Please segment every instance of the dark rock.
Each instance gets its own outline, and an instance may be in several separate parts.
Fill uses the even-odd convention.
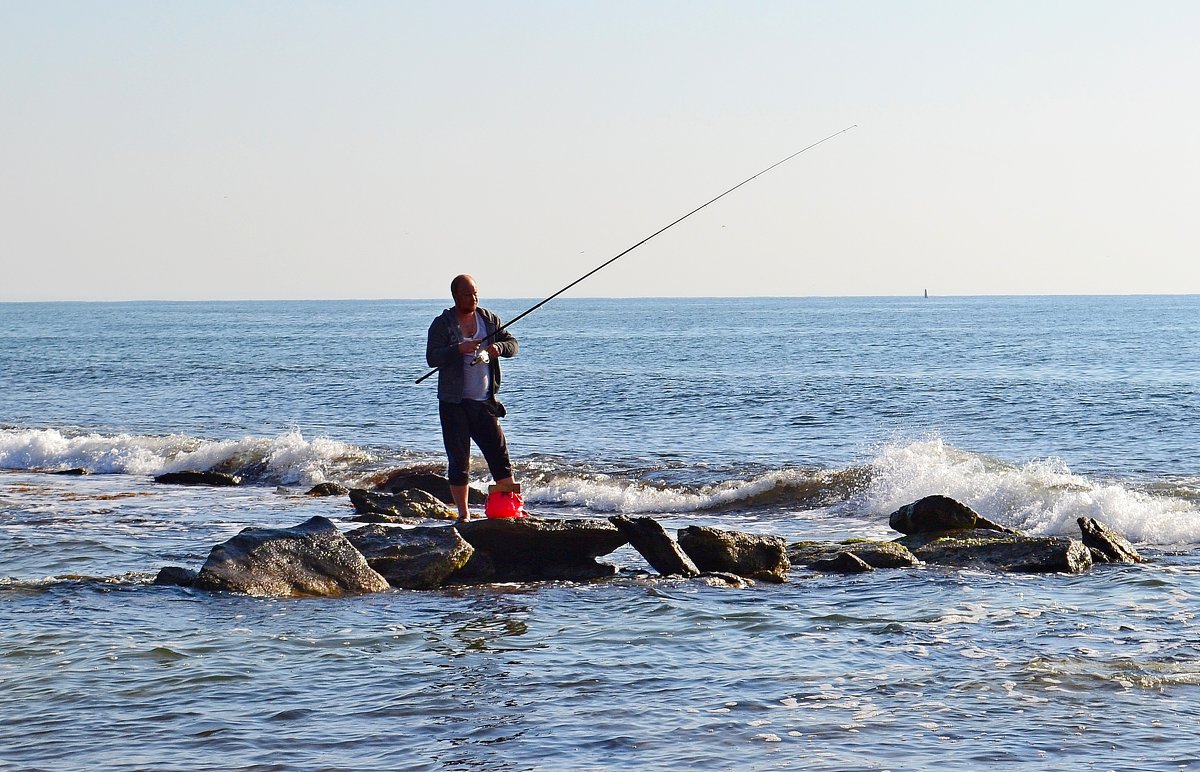
[[[226,473],[209,471],[182,471],[162,474],[154,477],[154,482],[164,484],[191,485],[224,486],[235,486],[240,484],[241,478]]]
[[[939,495],[931,495],[900,508],[889,516],[889,524],[891,528],[907,535],[925,533],[984,528],[1007,533],[1016,533],[981,516],[968,506],[950,497]]]
[[[457,516],[454,510],[432,495],[419,489],[408,489],[396,494],[373,493],[364,489],[353,489],[349,491],[350,499],[359,515],[375,515],[384,517],[375,519],[355,518],[370,522],[409,522],[423,518],[447,520],[454,520]]]
[[[1077,521],[1082,533],[1082,541],[1090,550],[1096,563],[1142,563],[1144,559],[1127,539],[1093,518],[1079,517]]]
[[[608,554],[627,543],[626,537],[608,521],[589,519],[559,520],[527,517],[523,518],[485,519],[459,523],[455,526],[463,537],[476,551],[466,566],[450,578],[453,583],[469,583],[555,580],[582,581],[613,576],[617,570],[615,566],[597,562],[594,558]]]
[[[322,497],[341,496],[347,495],[349,489],[337,482],[327,481],[314,486],[307,491],[306,496]]]
[[[83,476],[90,475],[91,471],[85,468],[79,467],[62,470],[57,470],[50,473],[52,474],[70,476]]]
[[[619,515],[607,518],[622,532],[629,542],[660,575],[691,577],[698,575],[700,571],[681,549],[675,539],[667,533],[657,521],[649,517],[639,517],[633,518]]]
[[[447,478],[424,467],[415,467],[393,471],[376,483],[376,490],[383,493],[396,494],[406,490],[414,489],[425,491],[446,504],[453,505],[449,482]],[[472,488],[468,488],[468,505],[486,505],[487,494]]]
[[[196,581],[196,587],[207,590],[236,592],[265,596],[334,596],[381,591],[389,588],[387,580],[368,566],[366,559],[338,530],[333,522],[323,517],[314,517],[300,525],[285,529],[247,528],[228,541],[213,548]]]
[[[815,562],[834,558],[843,553],[852,553],[869,566],[877,569],[911,567],[921,563],[908,548],[898,542],[883,542],[867,540],[849,540],[838,543],[822,542],[799,542],[788,545],[788,555],[793,566],[802,565],[813,567]]]
[[[1091,552],[1080,541],[1064,537],[1037,537],[979,529],[967,531],[956,531],[939,534],[921,534],[896,540],[909,548],[917,558],[927,563],[948,566],[1028,573],[1044,573],[1057,572],[1078,573],[1092,567]]]
[[[786,582],[790,564],[786,549],[786,543],[781,537],[757,535],[728,531],[702,526],[690,526],[678,531],[678,540],[682,549],[701,572],[729,572],[743,577],[779,583]]]
[[[853,552],[849,551],[839,552],[833,557],[815,560],[810,564],[810,568],[817,571],[836,573],[861,573],[873,571],[874,568]]]
[[[190,587],[194,585],[197,579],[198,575],[196,571],[182,567],[176,566],[164,566],[158,573],[153,583],[155,585]]]
[[[380,525],[369,525],[346,533],[348,541],[365,556],[370,567],[386,578],[392,586],[408,589],[431,589],[441,586],[450,575],[466,565],[474,550],[452,526],[407,528],[392,528]]]

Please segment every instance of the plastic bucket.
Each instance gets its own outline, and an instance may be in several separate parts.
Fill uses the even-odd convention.
[[[495,490],[489,493],[485,508],[485,514],[488,519],[522,518],[527,516],[523,508],[523,498],[519,492]]]

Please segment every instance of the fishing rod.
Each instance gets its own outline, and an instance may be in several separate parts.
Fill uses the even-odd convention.
[[[541,301],[500,326],[486,337],[491,338],[554,299],[627,254],[674,226],[769,171],[783,164],[801,154],[858,126],[852,125],[811,144],[773,164],[744,180],[639,241]],[[435,367],[414,382],[419,384],[437,372],[439,368]]]

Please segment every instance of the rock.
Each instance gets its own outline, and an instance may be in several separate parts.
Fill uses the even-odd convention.
[[[83,476],[90,475],[91,471],[88,469],[80,467],[53,471],[50,474],[70,476]]]
[[[462,536],[476,551],[466,566],[450,578],[451,583],[472,583],[554,580],[582,581],[613,576],[617,570],[615,566],[597,562],[594,558],[608,554],[627,543],[626,537],[612,524],[604,520],[588,519],[561,520],[528,517],[524,518],[484,519],[460,523],[455,526]]]
[[[915,566],[921,563],[906,546],[896,542],[883,542],[867,540],[849,540],[838,543],[822,542],[801,542],[790,544],[788,548],[789,559],[793,565],[807,565],[815,568],[814,562],[831,559],[842,553],[851,553],[873,568],[898,568]]]
[[[678,540],[681,547],[701,572],[727,572],[753,579],[779,583],[786,582],[790,564],[787,554],[785,541],[781,537],[756,535],[722,530],[703,526],[690,526],[678,531]]]
[[[343,496],[348,494],[348,489],[339,483],[335,482],[327,481],[314,486],[307,491],[306,496],[320,497]]]
[[[968,506],[950,497],[939,495],[931,495],[900,508],[889,516],[889,524],[891,528],[907,535],[922,533],[939,532],[984,528],[1009,533],[1015,532],[994,523],[981,516]]]
[[[360,518],[369,522],[408,522],[423,518],[447,520],[453,520],[457,518],[456,512],[431,494],[418,489],[406,489],[397,494],[374,493],[363,489],[353,489],[349,491],[350,499],[359,515],[378,515],[384,517],[372,519]]]
[[[158,573],[153,583],[153,585],[191,587],[194,585],[198,575],[196,571],[182,567],[176,566],[164,566]]]
[[[853,552],[846,551],[838,553],[832,557],[816,560],[809,564],[811,569],[818,571],[844,573],[861,573],[873,571],[874,568]]]
[[[1142,563],[1144,559],[1127,539],[1093,518],[1079,517],[1077,521],[1082,533],[1082,541],[1088,547],[1096,563]]]
[[[621,532],[629,542],[660,575],[691,577],[697,576],[700,572],[694,563],[682,550],[675,539],[667,533],[657,521],[649,517],[639,517],[633,518],[619,515],[608,518]]]
[[[191,485],[224,486],[235,486],[241,484],[241,479],[236,476],[220,472],[206,471],[183,471],[162,474],[154,477],[154,482],[164,484]]]
[[[699,574],[693,581],[705,584],[712,587],[725,587],[738,589],[742,589],[754,586],[755,582],[751,579],[746,578],[733,573],[721,572],[707,572]]]
[[[246,528],[225,543],[214,546],[194,585],[205,590],[236,592],[262,596],[334,596],[381,591],[390,588],[387,580],[368,566],[366,559],[339,531],[332,521],[318,516],[292,528]]]
[[[376,490],[383,493],[397,494],[405,490],[414,489],[425,491],[446,504],[453,505],[448,479],[423,466],[393,471],[376,483]],[[486,505],[487,494],[469,487],[468,492],[468,505]]]
[[[464,540],[455,528],[447,526],[436,527],[394,528],[378,525],[369,525],[346,533],[347,540],[364,555],[370,567],[386,578],[392,586],[407,589],[432,589],[441,586],[450,575],[464,567],[474,552],[474,548]]]
[[[957,531],[940,534],[921,534],[896,540],[909,548],[915,556],[926,563],[956,567],[989,569],[1009,572],[1038,573],[1062,572],[1078,573],[1092,567],[1091,552],[1080,541],[1064,537],[1037,537],[980,529],[967,531]]]

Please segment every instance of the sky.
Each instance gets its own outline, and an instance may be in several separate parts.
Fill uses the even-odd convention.
[[[942,295],[1200,293],[1200,4],[1190,0],[1009,0],[575,1],[132,1],[0,0],[0,301],[408,298],[444,298],[455,273],[474,274],[482,297],[544,298],[710,199],[792,153],[851,126],[855,127],[777,167],[639,247],[569,292],[578,297]]]

